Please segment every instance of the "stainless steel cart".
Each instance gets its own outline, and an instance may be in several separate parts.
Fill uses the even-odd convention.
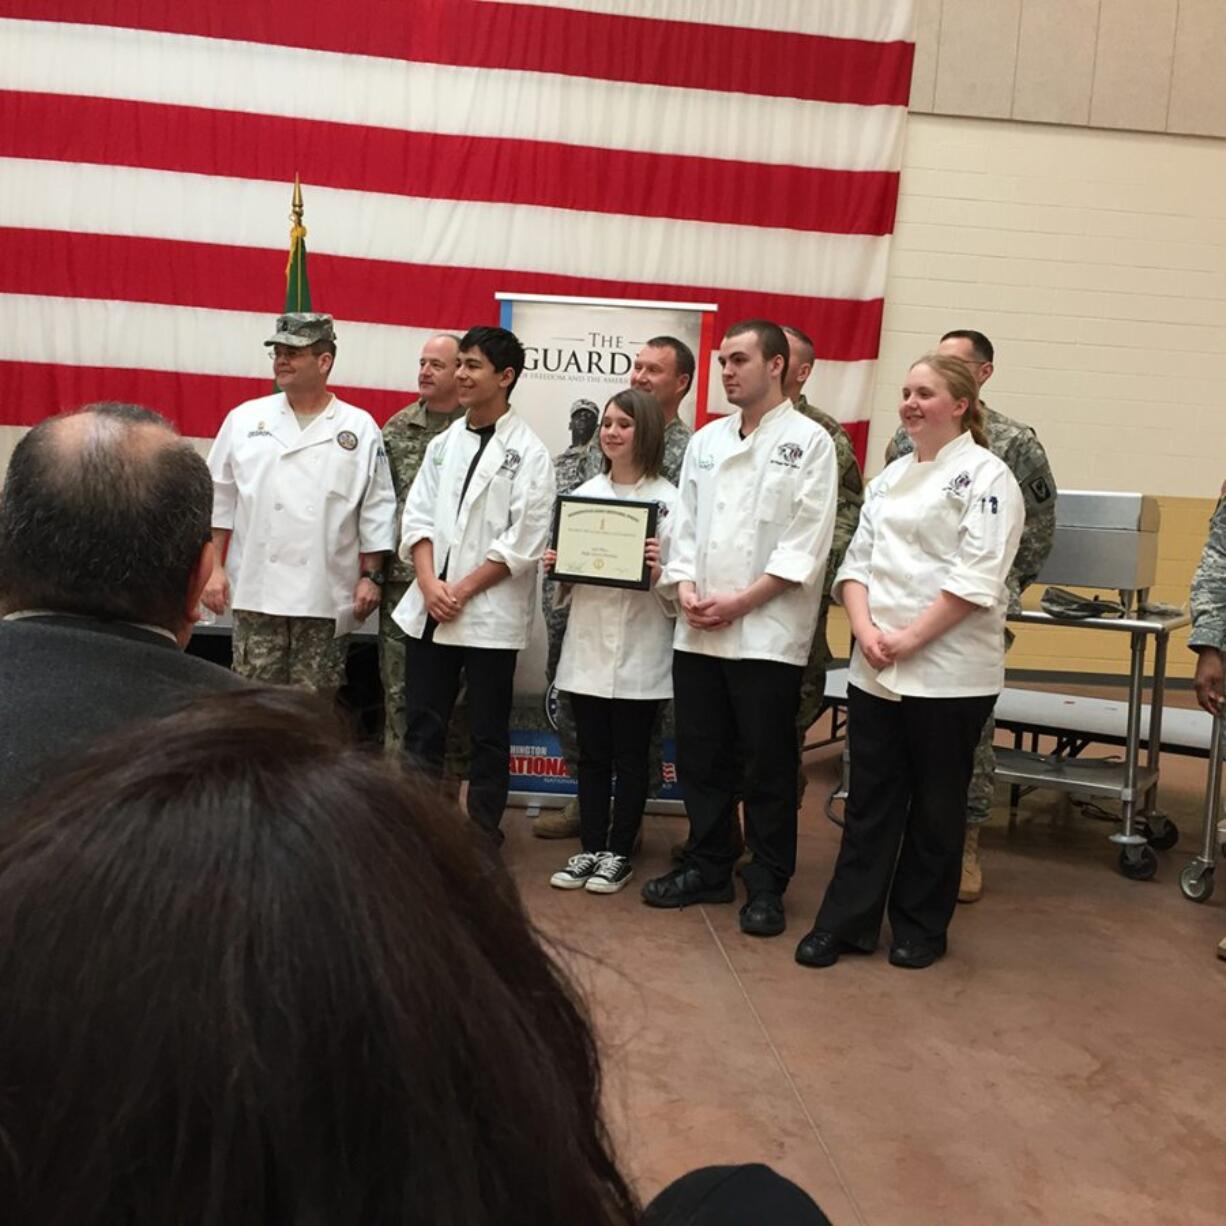
[[[1121,808],[1121,827],[1108,838],[1120,846],[1119,871],[1131,879],[1144,880],[1154,877],[1158,863],[1155,851],[1173,848],[1179,837],[1174,823],[1156,808],[1166,667],[1170,635],[1191,622],[1185,612],[1167,616],[1137,615],[1120,618],[1091,618],[1075,621],[1059,620],[1042,611],[1024,611],[1009,618],[1013,622],[1127,633],[1131,642],[1124,760],[1084,759],[1079,756],[1091,739],[1071,734],[1058,738],[1054,753],[1038,752],[1038,732],[1031,733],[1031,749],[1023,748],[1024,732],[1015,732],[1015,747],[997,749],[997,780],[1011,785],[1011,807],[1015,807],[1022,792],[1039,787],[1118,800]],[[1141,730],[1147,648],[1150,638],[1154,643],[1149,725],[1144,738]]]

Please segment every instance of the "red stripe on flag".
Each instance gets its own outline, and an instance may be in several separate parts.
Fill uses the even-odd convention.
[[[271,378],[244,378],[133,369],[0,361],[0,425],[30,426],[48,416],[94,402],[112,400],[143,405],[165,415],[185,436],[210,438],[215,435],[227,412],[243,401],[271,394]],[[370,412],[380,424],[416,397],[415,392],[345,387],[339,384],[331,388],[341,399]]]
[[[156,0],[0,0],[0,16],[122,27],[479,68],[519,70],[615,81],[865,105],[907,106],[914,49],[912,42],[879,42],[593,13],[521,4],[486,4],[465,0],[351,0],[342,10],[326,0],[263,0],[259,3],[193,4]]]
[[[427,198],[479,201],[833,233],[882,235],[893,230],[899,181],[897,172],[841,171],[645,153],[553,143],[422,133],[198,108],[47,94],[0,91],[0,155],[288,182],[299,172],[308,185]]]
[[[495,292],[534,293],[719,304],[715,333],[739,319],[764,317],[798,327],[813,337],[818,358],[835,361],[873,360],[878,354],[883,301],[815,298],[709,287],[616,281],[509,270],[438,267],[332,256],[311,250],[310,263],[314,306],[337,317],[342,345],[344,320],[433,328],[498,322]],[[144,238],[0,228],[0,292],[23,294],[149,302],[275,314],[276,291],[284,279],[285,252]]]
[[[866,419],[857,421],[841,423],[850,437],[858,461],[862,470],[865,466],[870,422]]]

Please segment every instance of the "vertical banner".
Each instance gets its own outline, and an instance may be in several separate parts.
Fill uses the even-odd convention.
[[[701,427],[708,419],[710,365],[706,359],[717,305],[498,293],[501,325],[516,333],[526,349],[526,365],[512,396],[513,408],[538,435],[555,458],[572,445],[571,412],[577,401],[591,402],[600,414],[611,396],[630,385],[635,354],[654,336],[672,336],[684,342],[697,357],[696,386],[681,404],[681,416],[690,426]],[[516,803],[560,804],[575,796],[575,783],[566,772],[556,728],[556,695],[546,693],[547,639],[539,602],[531,642],[518,658],[511,734],[512,800]],[[665,744],[665,804],[679,802],[671,741]]]

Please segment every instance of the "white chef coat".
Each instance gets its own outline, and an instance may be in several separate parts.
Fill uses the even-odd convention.
[[[570,610],[556,676],[557,689],[598,697],[643,700],[671,698],[673,692],[671,675],[674,607],[671,601],[662,599],[655,592],[582,584],[562,584],[554,608],[560,608],[569,600]],[[658,506],[656,534],[660,542],[662,566],[667,561],[677,488],[663,476],[644,477],[630,489],[615,486],[604,472],[580,485],[573,494],[609,500],[623,498],[633,501],[655,501]]]
[[[866,585],[871,620],[884,631],[900,631],[913,622],[943,590],[978,606],[968,617],[909,657],[876,673],[856,646],[851,657],[849,682],[878,697],[967,697],[999,693],[1004,684],[1004,630],[1008,599],[1006,581],[1026,519],[1024,502],[1015,478],[1004,463],[965,432],[942,448],[932,462],[920,463],[912,452],[891,463],[867,488],[859,525],[836,577],[833,592],[838,601],[842,584],[851,579]]]
[[[679,581],[693,581],[700,598],[743,590],[765,573],[796,584],[721,630],[693,630],[679,610],[674,639],[675,649],[728,659],[763,659],[801,666],[807,661],[818,616],[823,579],[834,528],[838,477],[834,446],[829,434],[785,401],[768,412],[748,438],[740,438],[740,412],[710,422],[692,436],[683,462],[670,558],[658,587],[662,595],[674,599]]]
[[[242,403],[228,414],[210,450],[208,462],[214,481],[213,527],[232,531],[225,565],[234,609],[278,615],[335,618],[337,636],[356,628],[352,597],[360,576],[360,553],[379,553],[394,549],[396,500],[379,429],[370,414],[336,398],[303,430],[283,392]]]
[[[472,598],[454,620],[436,625],[432,640],[440,645],[519,650],[527,646],[535,606],[537,564],[547,547],[555,494],[553,463],[544,444],[512,409],[499,418],[460,503],[465,478],[481,441],[463,417],[432,440],[406,500],[401,525],[400,557],[409,561],[414,544],[427,538],[432,541],[436,577],[447,566],[448,581],[459,581],[489,559],[506,565],[511,575]],[[410,637],[420,638],[425,631],[428,610],[416,580],[392,614],[395,621]]]

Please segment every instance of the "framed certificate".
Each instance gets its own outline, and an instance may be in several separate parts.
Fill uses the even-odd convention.
[[[596,498],[561,494],[556,503],[552,545],[558,556],[551,576],[559,581],[647,590],[650,586],[650,571],[644,557],[645,544],[656,532],[658,504],[654,502]]]

